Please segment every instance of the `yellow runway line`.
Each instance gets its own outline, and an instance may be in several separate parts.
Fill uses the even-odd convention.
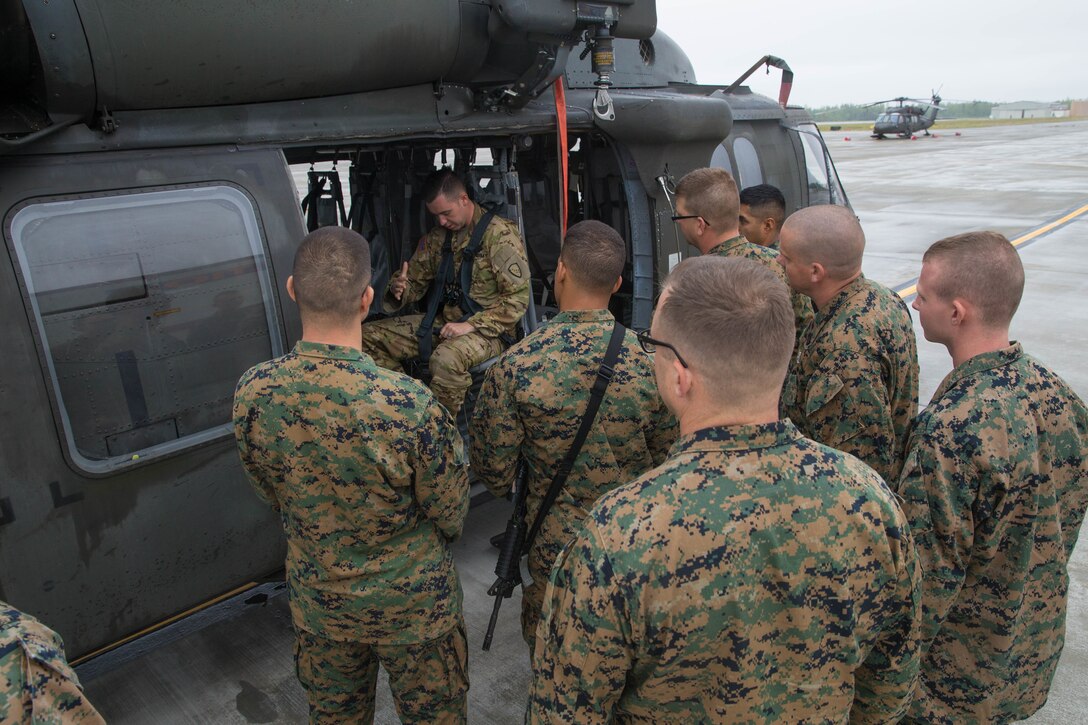
[[[1046,224],[1011,241],[1012,246],[1017,247],[1070,222],[1088,211],[1088,203],[1066,214],[1061,217]],[[917,283],[915,281],[895,291],[901,298],[905,299],[915,294],[917,290]]]

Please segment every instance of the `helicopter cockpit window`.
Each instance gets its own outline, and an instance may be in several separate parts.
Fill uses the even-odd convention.
[[[30,203],[13,215],[11,234],[44,349],[59,414],[73,463],[92,474],[101,474],[229,434],[233,390],[239,376],[252,365],[282,353],[282,342],[274,322],[274,299],[256,215],[249,197],[232,186],[178,188],[131,194]]]
[[[750,140],[744,137],[737,137],[732,144],[737,167],[737,181],[739,189],[764,183],[757,150]]]
[[[808,182],[808,205],[831,204],[847,205],[846,196],[833,164],[815,124],[801,124],[796,128],[804,151]]]
[[[889,115],[882,113],[877,116],[876,123],[885,123],[889,122]]]

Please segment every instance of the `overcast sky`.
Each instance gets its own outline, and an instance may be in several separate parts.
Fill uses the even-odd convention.
[[[729,83],[765,54],[782,57],[796,74],[790,103],[811,106],[870,102],[902,95],[928,97],[931,90],[944,85],[941,94],[946,99],[1006,102],[1023,100],[1044,101],[1088,97],[1088,2],[1082,0],[950,0],[931,2],[873,0],[848,3],[789,0],[657,0],[658,28],[677,41],[692,60],[699,83]],[[774,69],[768,77],[762,69],[748,81],[754,90],[777,99],[780,72]]]

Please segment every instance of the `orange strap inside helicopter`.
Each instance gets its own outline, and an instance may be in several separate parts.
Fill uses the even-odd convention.
[[[565,90],[563,84],[563,75],[555,80],[554,90],[557,118],[557,125],[559,149],[559,158],[561,174],[561,237],[565,236],[567,228],[568,216],[568,168],[569,152],[567,130],[567,120],[565,100]]]

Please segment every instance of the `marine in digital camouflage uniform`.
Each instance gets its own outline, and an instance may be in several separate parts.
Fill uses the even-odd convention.
[[[786,218],[786,200],[780,189],[770,184],[759,184],[742,189],[739,194],[739,207],[738,224],[740,233],[750,242],[771,249],[777,253],[779,232]]]
[[[494,215],[483,235],[481,248],[474,259],[469,296],[483,309],[469,316],[458,304],[442,304],[435,319],[430,386],[438,399],[455,418],[471,383],[470,368],[502,352],[505,345],[501,337],[512,336],[528,305],[530,285],[529,270],[524,246],[515,222]],[[423,237],[417,250],[406,264],[406,285],[398,300],[395,291],[395,276],[383,299],[384,310],[394,312],[413,302],[425,300],[439,269],[447,230],[452,231],[453,277],[458,282],[463,249],[469,244],[474,229],[486,211],[469,200],[462,181],[447,169],[432,176],[422,190],[429,209],[438,218],[439,224]],[[400,371],[402,362],[419,355],[418,330],[425,315],[406,315],[366,323],[363,334],[363,350],[384,367]]]
[[[787,290],[768,270],[748,261],[698,257],[680,263],[666,282],[647,344],[656,345],[655,366],[662,397],[679,418],[681,435],[664,464],[600,499],[576,538],[555,563],[539,629],[528,721],[534,723],[660,723],[895,722],[905,713],[917,678],[920,569],[906,520],[885,483],[858,459],[804,438],[791,422],[777,420],[777,391],[786,369],[793,332]],[[744,381],[731,387],[717,384],[726,377]]]
[[[35,618],[0,600],[0,720],[4,723],[24,723],[38,725],[48,725],[64,723],[101,724],[104,720],[83,694],[78,678],[65,659],[63,642],[60,636]]]
[[[359,349],[360,328],[374,292],[369,288],[369,258],[363,238],[341,227],[325,227],[310,234],[299,248],[288,290],[299,303],[304,336],[286,356],[253,367],[241,378],[235,395],[234,426],[243,465],[257,493],[281,514],[288,545],[286,567],[292,616],[297,635],[296,670],[309,698],[312,723],[372,722],[378,662],[388,671],[398,713],[403,722],[464,723],[468,680],[461,590],[448,542],[460,535],[468,507],[468,487],[462,440],[450,417],[425,387],[404,375],[379,367]]]
[[[1064,643],[1068,580],[1067,568],[1088,504],[1088,411],[1080,398],[1059,377],[1008,341],[1008,327],[1024,287],[1023,267],[1015,250],[1002,235],[990,232],[965,234],[937,242],[926,255],[915,301],[927,339],[947,345],[955,364],[915,424],[898,490],[917,542],[924,570],[922,679],[909,715],[918,723],[1003,723],[1025,719],[1044,705]]]
[[[861,275],[861,262],[865,241],[863,232],[852,212],[844,207],[820,206],[800,210],[788,218],[782,230],[780,255],[791,287],[813,298],[816,316],[801,333],[783,389],[781,411],[808,437],[862,459],[888,482],[895,482],[901,470],[907,436],[917,408],[919,370],[915,335],[909,309],[893,291]]]
[[[740,232],[739,219],[740,199],[735,181],[730,173],[720,168],[701,168],[690,172],[681,179],[676,188],[676,222],[687,241],[706,255],[748,259],[761,263],[776,274],[784,284],[788,284],[784,269],[777,259],[777,251],[748,241]],[[795,333],[795,345],[802,331],[813,318],[813,310],[809,297],[791,290],[791,304],[794,311]]]
[[[613,229],[596,220],[573,225],[566,235],[554,284],[561,312],[541,328],[508,350],[488,371],[473,418],[470,459],[474,474],[494,495],[505,496],[510,490],[518,456],[523,456],[529,466],[526,526],[533,525],[557,467],[567,453],[589,404],[589,394],[602,363],[615,320],[607,308],[610,295],[618,288],[626,254],[624,241]],[[532,651],[544,592],[552,564],[600,496],[662,462],[677,434],[676,421],[657,394],[651,359],[640,349],[634,332],[627,330],[611,380],[590,432],[561,491],[544,520],[529,554],[529,570],[533,580],[524,589],[522,600],[522,632]]]

